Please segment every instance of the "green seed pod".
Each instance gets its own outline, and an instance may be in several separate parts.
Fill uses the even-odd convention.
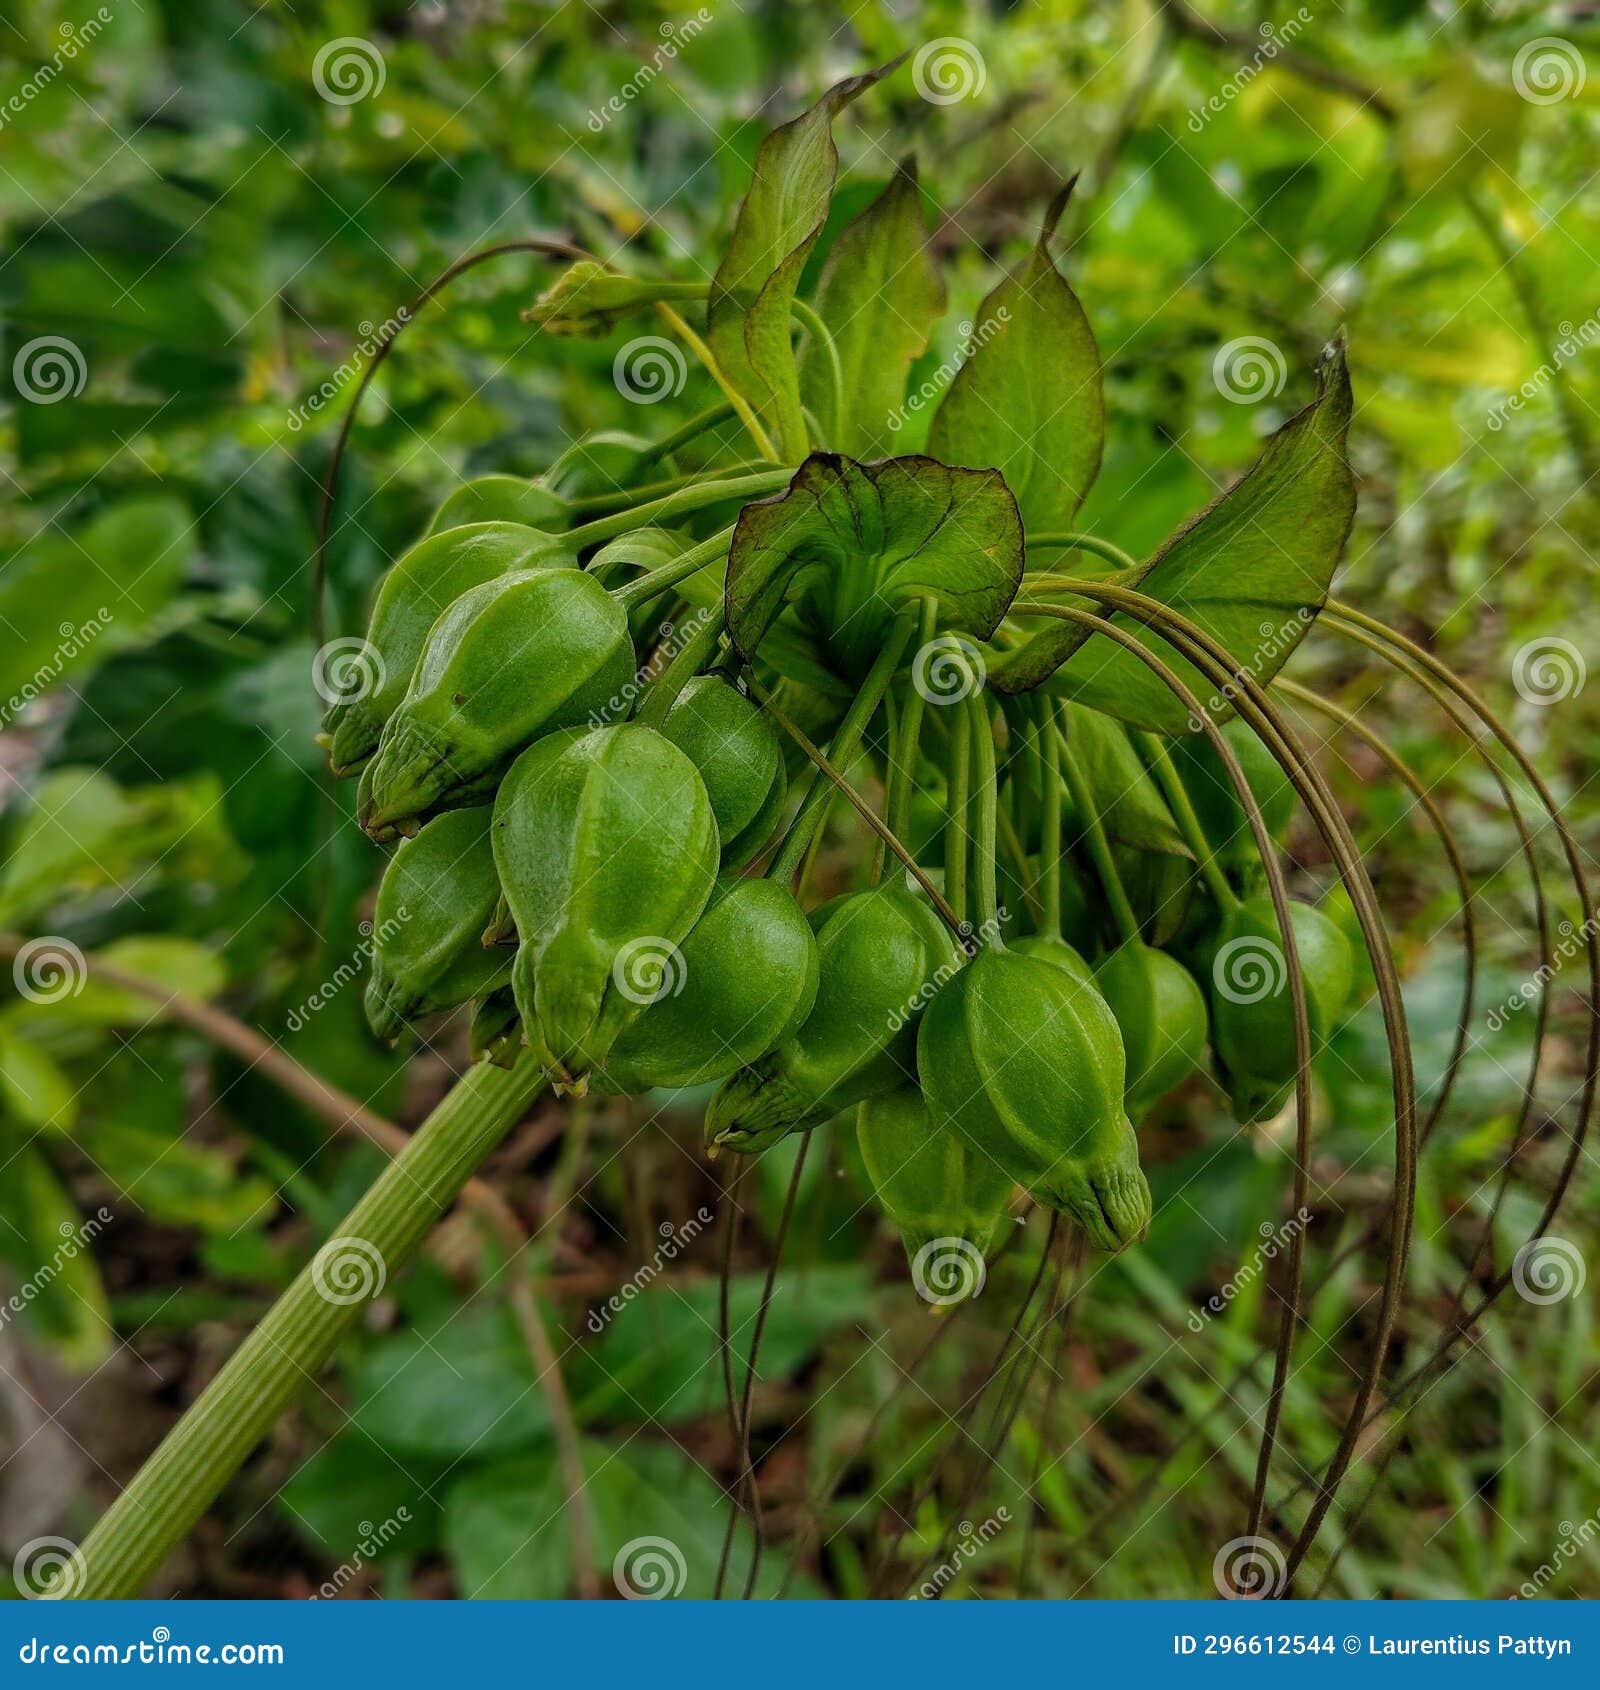
[[[1125,1052],[1125,1098],[1130,1115],[1136,1119],[1201,1067],[1207,1039],[1206,999],[1195,981],[1175,958],[1141,943],[1128,941],[1101,961],[1094,971],[1095,982],[1117,1021]]]
[[[1064,940],[1043,933],[1026,936],[1011,943],[1007,948],[1020,954],[1039,958],[1060,967],[1081,984],[1092,985],[1094,981],[1093,970],[1077,949]]]
[[[492,833],[496,863],[520,940],[511,977],[527,1037],[539,1039],[563,1079],[579,1080],[606,1057],[612,1039],[641,1006],[620,988],[653,956],[663,965],[694,927],[715,888],[718,848],[715,820],[702,782],[690,759],[651,728],[631,724],[550,735],[517,758],[498,791]]]
[[[1294,1022],[1287,963],[1271,899],[1253,899],[1239,904],[1225,915],[1218,932],[1208,983],[1214,1051],[1228,1086],[1236,1118],[1243,1124],[1275,1116],[1288,1102],[1297,1074]],[[1334,1027],[1352,988],[1352,963],[1348,941],[1338,927],[1313,905],[1291,902],[1290,915],[1304,981],[1311,1050],[1313,1057]]]
[[[385,728],[372,768],[360,824],[368,829],[398,826],[497,776],[515,754],[537,736],[605,715],[634,674],[635,658],[622,610],[596,581],[575,569],[535,569],[502,576],[462,594],[433,625],[405,697]]]
[[[939,1306],[965,1299],[981,1286],[981,1262],[1007,1218],[1015,1182],[996,1162],[947,1125],[936,1125],[920,1092],[911,1086],[861,1104],[856,1116],[857,1144],[880,1205],[899,1231],[920,1293]]]
[[[557,532],[568,526],[571,514],[567,502],[547,486],[512,475],[492,474],[470,479],[454,490],[442,503],[429,525],[430,536],[450,528],[489,521],[515,522]]]
[[[1138,1161],[1137,1142],[1123,1102],[1124,1057],[1117,1023],[1100,993],[1037,957],[990,949],[960,971],[928,1006],[918,1038],[917,1064],[932,1117],[993,1159],[1046,1206],[1072,1215],[1098,1247],[1114,1252],[1142,1235],[1150,1221],[1150,1195]]]
[[[633,979],[625,968],[617,985],[624,994],[635,993],[643,1005],[613,1039],[598,1078],[605,1090],[636,1093],[656,1086],[685,1087],[717,1080],[766,1054],[791,1035],[812,1009],[817,989],[817,947],[805,915],[787,888],[770,880],[748,879],[719,882],[712,899],[677,953],[663,957],[637,956]]]
[[[661,733],[689,756],[701,773],[717,820],[725,872],[743,866],[766,845],[788,789],[781,744],[770,720],[755,704],[718,676],[700,675],[689,681],[661,724]]]
[[[748,1152],[762,1150],[792,1131],[807,1130],[863,1100],[897,1089],[915,1078],[916,1028],[924,1003],[960,965],[960,953],[931,905],[906,890],[886,885],[831,901],[811,914],[818,950],[818,986],[814,1007],[791,1039],[730,1077],[709,1103],[706,1120],[707,1144]]]
[[[507,1070],[513,1067],[521,1042],[521,1022],[511,987],[507,984],[497,988],[479,1000],[475,1005],[469,1033],[469,1046],[473,1058]]]
[[[358,772],[375,752],[384,726],[403,698],[429,632],[439,617],[462,593],[515,569],[576,565],[576,555],[547,533],[514,522],[484,522],[432,534],[399,557],[380,581],[358,664],[364,687],[334,702],[324,717],[323,730],[329,737],[330,767],[340,777]]]
[[[372,970],[365,996],[366,1016],[376,1036],[394,1042],[407,1024],[430,1012],[451,1008],[507,982],[510,974],[510,952],[485,950],[479,935],[500,894],[489,834],[491,810],[482,808],[452,812],[435,820],[396,849],[380,883],[374,913]]]

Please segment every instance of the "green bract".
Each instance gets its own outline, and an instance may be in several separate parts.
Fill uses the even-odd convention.
[[[923,1019],[917,1042],[917,1070],[935,1122],[961,1135],[976,1152],[988,1155],[1044,1204],[1073,1216],[1096,1246],[1113,1252],[1142,1236],[1150,1217],[1150,1198],[1123,1098],[1124,1056],[1116,1021],[1100,994],[1046,961],[1008,951],[986,950],[936,994]]]
[[[525,751],[507,773],[496,800],[492,833],[496,864],[520,941],[511,977],[526,1039],[540,1042],[559,1075],[578,1080],[604,1058],[619,1029],[639,1010],[642,993],[629,984],[669,965],[712,895],[719,857],[716,825],[703,782],[691,761],[655,730],[631,724],[550,735]]]
[[[606,1089],[628,1092],[659,1086],[684,1087],[719,1079],[767,1053],[789,1036],[811,1010],[817,992],[818,950],[806,917],[787,889],[769,880],[722,881],[677,954],[638,958],[644,968],[618,982],[621,992],[638,997],[640,1005],[611,1042],[598,1078]]]
[[[1214,1048],[1237,1118],[1244,1124],[1273,1116],[1286,1105],[1298,1071],[1287,963],[1274,907],[1268,898],[1245,900],[1223,917],[1214,946],[1208,983]],[[1343,933],[1327,916],[1311,905],[1295,902],[1288,906],[1303,977],[1312,1056],[1331,1032],[1348,998],[1352,979],[1351,949]]]
[[[1125,1095],[1129,1113],[1137,1119],[1162,1097],[1198,1070],[1203,1060],[1207,1036],[1206,1001],[1198,985],[1180,963],[1163,952],[1136,941],[1128,941],[1095,966],[1094,980],[1119,1025],[1125,1053]]]
[[[461,594],[432,627],[405,697],[389,721],[363,787],[360,821],[367,828],[395,827],[482,789],[524,745],[540,734],[595,718],[604,720],[633,676],[636,660],[623,611],[596,581],[575,569],[536,569],[504,575]]]
[[[665,717],[660,732],[688,755],[702,774],[717,822],[724,870],[737,869],[757,855],[770,837],[788,787],[781,746],[770,720],[755,704],[722,679],[705,674],[690,681]]]
[[[933,1255],[944,1245],[970,1244],[978,1253],[987,1253],[1006,1218],[1015,1182],[1004,1168],[950,1126],[934,1122],[921,1093],[912,1086],[861,1103],[856,1116],[857,1142],[880,1205],[899,1230],[907,1254],[914,1262],[925,1249]],[[976,1274],[961,1274],[960,1278],[975,1283]],[[924,1257],[918,1275],[929,1263]]]
[[[364,684],[348,697],[337,700],[326,713],[322,727],[329,736],[330,765],[337,776],[357,772],[375,752],[384,726],[403,698],[429,633],[436,620],[465,591],[511,571],[533,565],[547,567],[576,562],[575,556],[551,535],[515,522],[493,521],[455,527],[430,535],[398,558],[381,579],[357,665]]]
[[[864,1099],[897,1089],[915,1076],[916,1025],[926,999],[959,964],[961,955],[930,904],[906,891],[886,886],[833,900],[811,916],[818,947],[818,987],[815,1005],[792,1039],[731,1077],[713,1098],[706,1117],[707,1142],[749,1152],[765,1148],[789,1132],[808,1129]]]
[[[397,847],[380,884],[374,914],[371,974],[365,996],[366,1016],[376,1036],[392,1041],[414,1020],[429,1012],[453,1007],[508,980],[510,972],[510,952],[486,950],[479,937],[501,891],[489,839],[490,810],[476,807],[443,815]]]

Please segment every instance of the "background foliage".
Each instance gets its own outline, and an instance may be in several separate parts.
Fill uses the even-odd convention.
[[[0,928],[44,936],[229,1015],[381,1115],[416,1120],[466,1058],[459,1024],[397,1054],[376,1047],[359,1015],[365,920],[377,864],[315,747],[311,568],[319,485],[346,393],[381,324],[462,251],[542,232],[697,278],[712,270],[759,137],[835,78],[935,39],[958,43],[957,81],[924,94],[907,66],[843,119],[836,228],[915,150],[954,307],[925,365],[949,361],[996,270],[1022,252],[1061,177],[1080,170],[1066,260],[1107,362],[1107,461],[1082,522],[1142,555],[1225,481],[1308,393],[1318,348],[1341,325],[1349,337],[1361,503],[1341,595],[1436,644],[1507,712],[1593,847],[1600,688],[1581,685],[1595,637],[1600,299],[1596,76],[1559,99],[1518,91],[1518,51],[1554,36],[1580,74],[1595,37],[1573,8],[1395,0],[1310,4],[877,5],[188,6],[169,2],[91,12],[32,2],[0,25],[4,512],[0,514],[0,765],[6,774]],[[629,1539],[663,1534],[685,1550],[691,1594],[709,1594],[737,1459],[720,1412],[713,1231],[688,1227],[717,1191],[696,1150],[696,1098],[546,1109],[515,1134],[489,1170],[529,1237],[513,1263],[470,1213],[452,1217],[163,1578],[190,1594],[558,1595],[587,1585]],[[826,1508],[816,1502],[928,1331],[893,1242],[865,1222],[849,1131],[836,1124],[815,1156],[765,1344],[757,1400],[770,1591],[799,1546],[796,1591],[865,1594],[881,1546],[900,1528],[930,1556],[962,1519],[1013,1522],[962,1567],[950,1594],[1207,1594],[1215,1549],[1240,1531],[1266,1377],[1236,1377],[1272,1310],[1260,1278],[1196,1333],[1190,1316],[1282,1213],[1288,1162],[1273,1133],[1226,1136],[1203,1086],[1172,1104],[1146,1149],[1161,1215],[1148,1246],[1090,1272],[1067,1339],[1041,1369],[991,1477],[920,1497],[924,1474],[971,1465],[963,1433],[947,1446],[1037,1259],[1038,1237],[1005,1256],[978,1311],[888,1408]],[[0,1274],[28,1305],[0,1322],[0,1537],[7,1552],[52,1531],[75,1538],[370,1177],[379,1159],[185,1017],[94,978],[68,994],[7,989],[0,1016]],[[1509,1595],[1596,1506],[1594,1287],[1546,1306],[1510,1298],[1424,1403],[1332,1578],[1337,1594]],[[697,381],[647,410],[613,378],[614,340],[551,342],[518,319],[550,269],[521,254],[476,269],[412,327],[362,404],[329,560],[328,632],[358,632],[373,579],[463,476],[539,472],[588,429],[660,430],[708,401]],[[1530,893],[1502,802],[1460,740],[1400,685],[1317,635],[1290,673],[1365,715],[1451,804],[1484,897],[1485,1006],[1528,977]],[[1478,1015],[1462,1086],[1425,1172],[1403,1361],[1439,1329],[1514,1128],[1529,1022]],[[1452,895],[1413,800],[1356,745],[1328,753],[1394,925],[1425,1079],[1448,1049],[1460,974]],[[1386,1193],[1388,1109],[1377,1021],[1358,1017],[1323,1063],[1313,1247],[1324,1261]],[[1331,1447],[1376,1285],[1360,1255],[1316,1286],[1289,1393],[1280,1496]],[[1558,1015],[1523,1172],[1501,1212],[1501,1250],[1525,1234],[1574,1114],[1582,1052]],[[513,1287],[536,1289],[583,1442],[593,1566],[575,1557],[548,1403]],[[733,1324],[747,1330],[788,1167],[771,1154],[750,1178]],[[1579,655],[1575,686],[1541,702],[1512,685],[1518,652],[1556,635]],[[349,37],[371,49],[362,96],[318,92],[318,53]],[[1246,336],[1265,346],[1265,390],[1239,395],[1223,353]],[[1563,1226],[1584,1261],[1596,1246],[1591,1162]],[[1565,1564],[1551,1593],[1600,1594],[1593,1550]],[[818,872],[841,876],[862,843],[841,821]],[[1042,1506],[1025,1528],[1017,1493],[1037,1470]],[[1326,885],[1327,867],[1299,840],[1305,889]],[[695,1235],[664,1267],[664,1229]],[[921,444],[913,411],[894,450]]]

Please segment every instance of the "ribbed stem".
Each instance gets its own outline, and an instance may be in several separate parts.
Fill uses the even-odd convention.
[[[525,1053],[513,1071],[479,1063],[454,1087],[346,1217],[336,1238],[323,1247],[242,1344],[90,1533],[63,1578],[73,1599],[133,1598],[210,1505],[262,1437],[327,1361],[341,1337],[355,1325],[385,1279],[398,1271],[496,1145],[544,1087],[544,1074],[531,1053]],[[372,1290],[350,1295],[370,1281]]]

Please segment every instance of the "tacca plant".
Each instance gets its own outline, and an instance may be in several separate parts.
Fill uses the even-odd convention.
[[[1136,1250],[1152,1214],[1138,1127],[1162,1096],[1207,1071],[1244,1124],[1295,1111],[1293,1213],[1303,1210],[1312,1148],[1312,1061],[1364,986],[1382,1006],[1394,1098],[1390,1224],[1346,1248],[1374,1252],[1381,1280],[1363,1371],[1301,1516],[1277,1587],[1290,1588],[1377,1409],[1406,1264],[1417,1158],[1451,1091],[1473,986],[1469,967],[1457,1043],[1421,1123],[1403,1008],[1382,916],[1348,823],[1280,708],[1320,704],[1278,674],[1314,624],[1419,683],[1464,727],[1509,798],[1507,765],[1528,782],[1561,841],[1584,914],[1594,995],[1600,996],[1595,917],[1576,851],[1537,773],[1476,695],[1424,649],[1329,595],[1357,500],[1347,449],[1352,399],[1342,344],[1326,348],[1309,398],[1234,485],[1142,560],[1072,523],[1099,468],[1104,430],[1100,353],[1052,245],[1071,185],[1044,211],[1035,242],[981,304],[962,360],[929,376],[920,361],[946,302],[912,162],[818,253],[836,180],[833,119],[894,66],[846,80],[768,138],[712,281],[633,275],[558,243],[517,242],[463,259],[423,294],[503,250],[541,250],[564,266],[528,313],[553,338],[652,322],[702,363],[718,400],[670,438],[590,437],[535,482],[485,476],[454,492],[382,582],[348,690],[324,723],[334,773],[360,780],[359,821],[387,851],[367,1012],[380,1037],[471,1001],[477,1062],[344,1220],[335,1239],[393,1273],[541,1090],[627,1092],[718,1083],[706,1112],[706,1149],[728,1166],[848,1112],[881,1207],[901,1233],[918,1287],[940,1307],[964,1298],[1022,1210],[1048,1210],[1057,1249]],[[70,1581],[79,1597],[135,1594],[362,1312],[360,1297],[329,1296],[326,1249],[280,1299],[82,1545]],[[854,891],[806,910],[807,865],[836,802],[864,815],[877,843]],[[1258,1532],[1300,1307],[1303,1231],[1282,1264],[1281,1315],[1247,1534]],[[1290,897],[1277,849],[1298,805],[1343,883],[1323,909]],[[1412,1359],[1394,1395],[1428,1378],[1510,1278],[1474,1277],[1432,1355]],[[1533,1235],[1546,1232],[1581,1148],[1593,1096],[1594,1021],[1578,1132]],[[742,1407],[728,1366],[729,1409],[748,1462],[750,1355]],[[1444,820],[1429,806],[1463,889],[1471,894]]]

